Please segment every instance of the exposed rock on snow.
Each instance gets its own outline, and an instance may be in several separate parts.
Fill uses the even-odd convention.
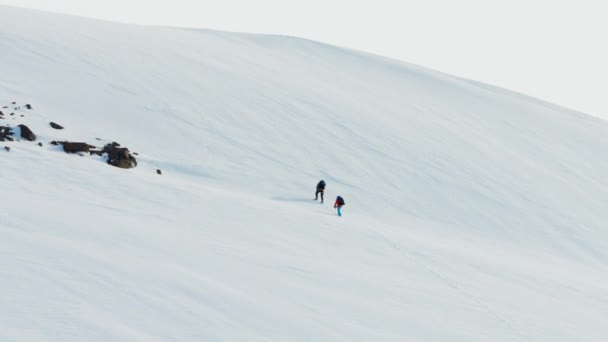
[[[85,152],[92,155],[107,156],[107,163],[113,166],[126,169],[133,168],[137,166],[136,158],[129,152],[128,148],[120,147],[120,144],[115,142],[105,145],[102,150],[93,145],[90,145],[84,142],[55,141],[51,141],[51,145],[62,145],[65,152],[68,153],[80,153]]]
[[[121,168],[133,168],[137,166],[137,162],[135,158],[130,154],[128,149],[120,147],[120,145],[114,142],[111,144],[107,144],[101,152],[108,155],[108,164]]]
[[[13,141],[13,140],[12,136],[15,134],[11,131],[11,128],[7,126],[3,127],[0,127],[0,141],[4,141],[8,140],[9,141]]]
[[[91,148],[95,148],[96,147],[83,142],[69,142],[65,141],[63,142],[59,142],[57,143],[62,145],[65,152],[68,153],[72,153],[85,152],[89,153]]]
[[[50,144],[55,146],[62,145],[64,152],[69,153],[75,153],[84,156],[84,153],[107,157],[107,163],[113,166],[126,169],[137,167],[137,159],[129,152],[128,148],[122,147],[116,142],[109,143],[102,148],[97,147],[84,142],[60,141],[51,141]],[[15,134],[10,126],[6,125],[5,127],[0,127],[0,141],[14,141],[13,137]],[[30,128],[23,124],[19,124],[20,132],[21,137],[30,141],[36,141],[36,136]],[[49,122],[50,126],[55,129],[62,130],[64,127],[54,122]],[[4,113],[0,112],[0,119],[4,119]],[[29,103],[25,108],[32,109],[32,107]],[[37,144],[42,147],[42,141]],[[14,116],[15,112],[9,115]],[[21,109],[18,106],[16,110]],[[102,140],[98,138],[96,140]],[[20,116],[23,117],[22,113]]]
[[[58,130],[64,129],[64,127],[54,122],[50,122],[50,126],[55,129],[60,129]]]
[[[28,126],[21,124],[17,126],[19,127],[21,132],[20,133],[21,137],[30,141],[34,141],[36,140],[36,136]]]

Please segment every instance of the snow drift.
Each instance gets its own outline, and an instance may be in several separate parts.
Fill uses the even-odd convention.
[[[608,125],[601,120],[515,93],[393,60],[296,38],[119,24],[0,6],[0,104],[31,103],[34,107],[22,118],[0,120],[0,124],[26,123],[45,145],[22,141],[5,143],[11,151],[0,150],[0,276],[0,340],[104,340],[449,341],[598,341],[608,339],[608,243],[608,180]],[[46,145],[53,139],[95,142],[95,138],[120,141],[139,153],[135,170],[115,169],[91,158],[68,155]],[[327,180],[326,205],[312,201],[317,180]],[[347,199],[343,218],[337,218],[330,204],[337,194]],[[57,132],[47,124],[59,121],[66,129]]]

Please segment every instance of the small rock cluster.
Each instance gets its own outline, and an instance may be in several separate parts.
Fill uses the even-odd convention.
[[[61,145],[66,153],[77,153],[83,155],[80,153],[87,153],[91,155],[107,156],[107,163],[113,166],[126,169],[133,168],[137,166],[136,158],[129,152],[128,148],[120,147],[120,144],[113,142],[104,146],[102,149],[92,145],[82,142],[56,141],[52,141],[51,145]]]
[[[13,137],[14,133],[11,128],[7,125],[8,126],[0,126],[0,140],[1,142],[8,141],[13,141],[14,139]]]
[[[113,166],[126,169],[137,167],[137,161],[133,154],[137,155],[137,153],[131,154],[128,148],[124,147],[115,142],[107,144],[101,148],[89,144],[84,142],[58,141],[52,141],[50,145],[61,145],[66,153],[76,153],[82,156],[86,154],[96,155],[107,158],[107,163]],[[15,134],[9,125],[0,126],[0,141],[14,141]],[[20,134],[21,138],[30,141],[35,141],[37,138],[33,131],[26,125],[19,124]],[[54,122],[49,122],[51,127],[60,130],[65,128]],[[21,106],[15,106],[17,102],[12,102],[12,107],[16,110],[20,110]],[[33,109],[30,104],[26,104],[24,107],[29,110]],[[0,110],[0,119],[5,119],[4,113]],[[5,146],[5,151],[10,151],[10,146]],[[15,113],[11,113],[13,121]],[[161,170],[157,170],[157,174],[161,174]],[[4,106],[3,109],[9,108],[9,106]],[[40,141],[37,145],[43,146]]]
[[[0,111],[0,120],[2,120],[6,119],[3,111]],[[25,107],[26,109],[31,110],[32,108],[33,107],[29,104],[26,104]],[[8,115],[13,117],[12,119],[14,120],[15,113],[13,112],[12,112]],[[14,110],[19,110],[22,108],[19,106],[15,107],[13,106]],[[3,106],[2,109],[10,109],[10,107],[8,106]],[[12,105],[17,105],[16,104],[16,102],[12,102]],[[24,117],[23,113],[19,116]]]

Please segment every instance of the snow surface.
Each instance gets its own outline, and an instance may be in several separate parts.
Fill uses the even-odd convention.
[[[508,91],[385,58],[295,38],[127,25],[0,6],[0,105],[32,103],[33,110],[19,109],[24,118],[0,120],[0,124],[26,123],[38,136],[38,142],[7,142],[11,152],[0,151],[0,341],[169,340],[246,341],[608,341],[608,209],[608,124],[600,120]],[[47,143],[54,139],[99,143],[95,138],[118,142],[139,153],[137,169],[124,170],[108,166],[96,158],[65,154]],[[328,181],[325,205],[311,201],[319,178]],[[330,204],[338,193],[347,201],[340,219]],[[49,120],[65,126],[65,131],[51,129]]]

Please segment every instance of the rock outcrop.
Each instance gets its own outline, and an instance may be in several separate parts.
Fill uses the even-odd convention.
[[[137,162],[135,157],[131,154],[127,148],[120,147],[120,144],[115,142],[106,145],[102,150],[102,154],[107,154],[108,159],[107,163],[113,166],[126,169],[133,168],[137,166]]]
[[[81,156],[88,154],[93,155],[97,155],[105,159],[107,163],[113,166],[126,169],[137,167],[137,161],[133,154],[137,155],[137,153],[131,153],[128,148],[124,147],[115,142],[107,144],[101,148],[84,142],[62,141],[53,141],[49,144],[56,146],[61,145],[64,152],[77,154]],[[8,125],[0,127],[0,141],[15,141],[13,128]],[[38,138],[29,127],[23,124],[19,124],[20,132],[20,137],[26,140],[34,141]],[[15,120],[17,116],[24,117],[24,115],[18,112],[17,113],[13,112],[9,114],[0,111],[0,119],[8,119],[12,116],[10,119]],[[48,122],[51,127],[60,130],[65,128],[54,122]],[[32,106],[26,103],[23,108],[31,110]],[[14,110],[20,111],[22,107],[16,106]],[[44,146],[42,142],[37,142],[40,147]],[[5,146],[6,151],[10,150],[10,146]],[[3,106],[4,110],[10,106]],[[156,170],[158,174],[161,174],[160,170]],[[16,101],[11,104],[16,105]]]
[[[56,123],[52,122],[50,122],[50,126],[55,129],[60,129],[58,130],[64,129],[64,127]]]
[[[17,126],[20,128],[21,134],[20,132],[21,137],[27,140],[31,141],[35,141],[36,139],[36,135],[32,132],[30,128],[25,125],[21,124]]]
[[[11,129],[11,128],[7,126],[2,126],[4,127],[0,127],[0,141],[13,141],[13,137],[12,137],[14,134]]]
[[[89,153],[92,148],[96,147],[83,142],[63,142],[61,143],[63,147],[63,148],[66,153],[75,153],[84,152]]]

